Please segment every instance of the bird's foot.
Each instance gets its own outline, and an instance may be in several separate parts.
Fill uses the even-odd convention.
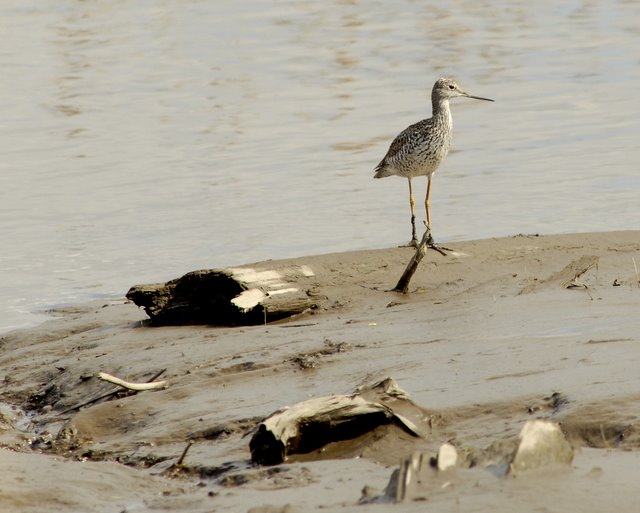
[[[427,247],[436,251],[442,255],[447,256],[446,250],[447,251],[451,252],[454,251],[449,248],[442,246],[441,246],[434,241],[430,231],[429,232],[426,244]]]
[[[405,247],[410,247],[417,248],[419,243],[417,239],[415,238],[412,239],[412,240],[407,243],[397,246],[400,248]]]
[[[432,240],[429,242],[427,242],[427,247],[436,251],[442,255],[447,257],[447,251],[452,252],[453,250],[449,248],[439,245]]]

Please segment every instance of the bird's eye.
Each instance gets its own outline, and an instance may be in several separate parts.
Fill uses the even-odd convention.
[[[454,89],[454,85],[451,84],[448,86],[450,90],[453,90]]]

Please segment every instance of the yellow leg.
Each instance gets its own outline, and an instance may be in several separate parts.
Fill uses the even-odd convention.
[[[411,178],[408,178],[409,190],[409,197],[411,213],[412,237],[412,242],[417,240],[415,222],[415,199],[412,191],[412,187]]]
[[[446,255],[445,250],[450,251],[451,249],[440,246],[434,242],[431,234],[430,211],[430,198],[432,181],[432,176],[427,176],[427,189],[425,201],[426,215],[426,221],[429,233],[429,241],[427,242],[427,246],[437,251],[444,256]]]
[[[426,215],[426,221],[427,225],[431,228],[430,217],[430,205],[431,183],[431,175],[427,176],[427,188],[425,201]]]

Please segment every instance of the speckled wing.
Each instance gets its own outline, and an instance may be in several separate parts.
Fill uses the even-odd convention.
[[[387,153],[374,170],[374,178],[380,178],[398,174],[403,175],[403,162],[414,152],[419,149],[421,140],[432,121],[431,117],[409,126],[404,130],[393,140]]]

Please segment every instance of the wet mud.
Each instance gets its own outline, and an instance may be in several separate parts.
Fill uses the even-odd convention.
[[[412,253],[406,248],[313,256],[282,262],[312,267],[317,277],[310,290],[320,299],[318,308],[294,318],[265,325],[228,328],[197,326],[150,327],[144,312],[126,301],[96,302],[57,311],[58,318],[34,328],[10,333],[0,338],[0,470],[3,481],[0,509],[8,511],[203,511],[379,511],[379,498],[402,459],[416,450],[434,454],[445,441],[462,451],[484,448],[516,436],[526,421],[538,418],[557,422],[577,452],[570,467],[500,479],[478,468],[459,469],[449,480],[431,482],[427,500],[442,511],[512,511],[514,499],[525,505],[520,511],[554,507],[585,511],[633,511],[640,464],[640,391],[637,312],[640,306],[640,282],[633,263],[640,261],[640,232],[618,232],[553,236],[522,236],[452,244],[453,255],[426,254],[406,296],[391,291]],[[356,438],[315,449],[274,466],[252,465],[248,443],[257,425],[274,411],[315,397],[345,393],[390,375],[421,409],[428,434],[418,439],[395,425],[380,426]],[[130,381],[168,380],[166,389],[131,392],[96,378],[103,371]],[[424,500],[392,505],[400,511],[422,511]]]

